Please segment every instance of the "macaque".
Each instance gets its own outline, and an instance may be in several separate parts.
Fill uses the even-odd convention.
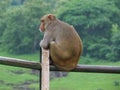
[[[82,42],[79,36],[73,26],[66,23],[62,21],[61,21],[58,19],[52,14],[47,14],[49,15],[44,15],[41,19],[41,24],[39,30],[40,28],[40,31],[44,32],[44,35],[43,40],[41,40],[40,44],[41,48],[48,49],[49,49],[50,55],[50,61],[51,59],[53,63],[59,70],[68,71],[69,71],[75,68],[77,64],[79,59],[82,52]]]

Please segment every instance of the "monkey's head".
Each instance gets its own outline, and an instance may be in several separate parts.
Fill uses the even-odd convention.
[[[41,24],[39,30],[43,32],[44,32],[48,25],[49,25],[57,18],[52,14],[47,14],[49,15],[44,15],[40,20]]]

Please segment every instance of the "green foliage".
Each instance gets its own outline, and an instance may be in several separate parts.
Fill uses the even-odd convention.
[[[120,4],[120,0],[112,0],[114,1],[116,6],[120,9],[120,5],[118,4]]]
[[[24,4],[26,5],[20,6],[15,7],[17,8],[12,7],[5,13],[5,17],[7,17],[3,20],[5,20],[5,25],[6,27],[2,29],[4,29],[4,33],[2,39],[4,48],[8,51],[8,52],[17,54],[30,53],[35,51],[39,44],[38,44],[42,35],[40,37],[39,28],[39,19],[44,13],[45,15],[46,8],[41,8],[48,6],[41,1],[39,0],[33,1],[35,0],[29,0]]]
[[[0,43],[1,41],[1,37],[4,31],[5,26],[4,22],[5,24],[4,18],[3,20],[4,16],[4,12],[6,12],[6,11],[10,6],[10,4],[11,0],[0,0]]]
[[[73,25],[74,26],[81,37],[83,42],[83,55],[86,56],[97,58],[99,58],[112,61],[118,61],[119,59],[119,50],[120,52],[119,45],[119,39],[120,33],[119,35],[120,25],[120,9],[119,5],[120,1],[118,0],[57,0],[59,1],[53,0],[43,0],[45,1],[39,0],[1,0],[0,3],[0,32],[0,46],[2,50],[6,49],[8,52],[18,54],[30,53],[36,51],[39,47],[39,42],[42,37],[42,33],[41,35],[38,30],[39,26],[39,18],[42,16],[47,13],[54,12],[60,19]],[[17,3],[15,4],[13,6],[13,3]]]
[[[63,3],[62,1],[62,5],[63,4],[61,8],[58,9],[58,17],[62,20],[67,22],[73,25],[74,25],[77,30],[77,31],[81,37],[83,41],[83,51],[84,49],[83,55],[88,55],[88,53],[90,57],[94,57],[99,58],[106,59],[106,54],[110,52],[110,48],[111,48],[109,44],[111,43],[111,39],[110,41],[112,30],[111,32],[112,24],[117,23],[119,26],[120,16],[120,11],[118,7],[117,8],[114,1],[104,0],[70,0]]]
[[[112,34],[111,39],[110,52],[105,56],[112,61],[116,61],[120,60],[120,27],[119,29],[117,24],[116,24],[112,26]]]
[[[1,12],[7,11],[6,10],[10,5],[11,0],[0,0],[0,16],[2,13]]]
[[[14,5],[20,5],[24,3],[26,1],[24,0],[12,0],[11,4]]]

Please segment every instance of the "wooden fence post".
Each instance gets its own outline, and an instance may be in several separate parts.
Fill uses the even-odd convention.
[[[49,77],[50,73],[49,64],[49,50],[46,50],[42,48],[42,64],[41,62],[42,70],[42,78],[41,85],[42,83],[41,87],[41,90],[49,90]]]

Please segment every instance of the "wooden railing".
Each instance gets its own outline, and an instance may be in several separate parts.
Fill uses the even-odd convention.
[[[40,85],[41,86],[40,90],[49,90],[49,71],[59,71],[61,70],[59,70],[54,66],[49,66],[49,52],[45,50],[42,50],[42,62],[40,63],[41,62],[36,62],[25,60],[13,58],[5,57],[0,56],[0,64],[5,65],[19,67],[33,69],[40,70],[41,75],[40,76],[41,80],[39,81],[41,82]],[[77,65],[77,67],[73,70],[69,72],[83,72],[98,73],[107,73],[120,74],[120,66],[113,66],[97,65]],[[50,70],[49,69],[50,67]]]
[[[73,70],[69,72],[83,72],[98,73],[109,73],[120,74],[120,66],[112,66],[98,65],[77,65],[77,67]],[[32,61],[25,60],[13,58],[3,57],[0,56],[0,64],[11,66],[19,67],[32,69],[41,70],[41,63]],[[60,71],[62,70],[58,70],[55,66],[50,66],[50,71]]]

